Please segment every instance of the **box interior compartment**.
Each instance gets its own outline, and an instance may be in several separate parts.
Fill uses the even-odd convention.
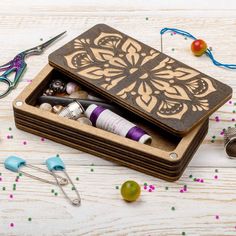
[[[114,104],[114,105],[121,110],[124,115],[122,115],[123,117],[132,122],[143,129],[144,130],[152,137],[152,141],[150,145],[150,146],[166,151],[173,151],[177,146],[181,140],[181,137],[178,137],[158,127],[138,116],[123,108],[116,104]],[[53,69],[40,84],[36,87],[34,91],[26,100],[27,105],[35,106],[39,105],[38,102],[38,97],[42,95],[44,90],[48,87],[49,83],[54,79],[61,79],[66,82],[73,81],[81,85],[78,81],[74,81],[73,79],[58,71],[54,69]],[[81,86],[84,90],[89,92],[90,90],[83,85],[84,86]],[[140,143],[140,145],[146,145],[141,143]],[[91,92],[96,95],[93,91]]]

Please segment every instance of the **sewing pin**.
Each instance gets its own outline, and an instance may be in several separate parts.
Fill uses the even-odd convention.
[[[73,190],[74,190],[77,196],[76,197],[76,198],[71,199],[65,191],[63,187],[59,184],[58,185],[66,198],[68,199],[71,204],[75,206],[79,206],[81,202],[81,199],[78,191],[71,179],[67,173],[65,169],[65,167],[64,163],[61,158],[57,157],[52,157],[46,160],[46,165],[47,165],[49,172],[50,170],[53,176],[54,176],[56,181],[58,181],[58,178],[57,180],[56,176],[55,172],[60,171],[58,172],[63,172],[66,177],[71,185]]]
[[[10,156],[5,160],[4,164],[5,168],[13,172],[21,173],[28,177],[32,178],[39,181],[55,185],[59,185],[59,186],[68,184],[68,180],[58,175],[54,175],[49,171],[43,169],[29,164],[26,164],[26,161],[23,159],[19,157],[15,156]],[[25,167],[36,170],[40,172],[48,174],[52,176],[52,175],[56,178],[56,182],[47,180],[30,174],[27,172],[21,170],[22,167]]]

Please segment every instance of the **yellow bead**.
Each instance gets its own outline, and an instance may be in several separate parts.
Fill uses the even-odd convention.
[[[122,184],[121,190],[121,194],[124,200],[129,201],[127,202],[132,202],[137,200],[139,197],[141,192],[140,185],[134,181],[129,180]]]

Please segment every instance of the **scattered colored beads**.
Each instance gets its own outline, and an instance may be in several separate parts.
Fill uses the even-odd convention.
[[[10,131],[13,129],[10,127],[7,129]]]
[[[14,223],[10,223],[10,227],[14,227]]]
[[[168,190],[170,188],[166,186],[165,189],[166,190]]]
[[[186,235],[186,233],[184,232],[182,232],[182,235]]]
[[[211,142],[214,143],[216,138],[215,134],[214,136],[213,134]]]
[[[2,190],[5,191],[6,189],[6,187],[2,187]]]
[[[144,183],[144,188],[143,186],[144,190],[147,190],[149,192],[153,192],[155,190],[155,186],[153,185],[149,185],[149,187],[147,183]]]
[[[119,189],[119,186],[116,186],[116,189]]]
[[[56,192],[53,194],[56,196],[59,194]]]
[[[214,179],[218,179],[218,176],[216,175],[215,174]]]
[[[9,196],[12,200],[13,196],[11,193]]]
[[[79,177],[76,177],[76,181],[79,181]]]
[[[148,16],[147,18],[146,16],[146,20],[149,20]]]
[[[43,138],[41,138],[41,141],[44,142],[46,140]]]
[[[95,170],[92,168],[89,170],[92,172]]]
[[[219,215],[217,215],[214,217],[218,220],[219,219]]]
[[[32,220],[31,216],[30,218],[29,216],[28,221],[31,222]]]
[[[23,145],[26,145],[28,143],[25,141],[23,141]]]
[[[171,210],[174,211],[175,211],[175,207],[171,207]]]
[[[54,189],[53,190],[52,188],[51,193],[54,193]]]

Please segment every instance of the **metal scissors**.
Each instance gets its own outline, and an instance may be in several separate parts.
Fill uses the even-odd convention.
[[[25,61],[25,57],[32,55],[40,55],[44,50],[46,48],[55,41],[59,38],[66,33],[66,31],[64,32],[59,34],[46,42],[42,44],[24,51],[16,55],[12,60],[5,64],[1,66],[0,67],[0,72],[3,71],[3,73],[0,77],[0,99],[4,97],[9,94],[10,91],[16,87],[19,81],[19,80],[23,73],[27,65]],[[9,77],[11,73],[16,73],[12,82],[9,78]]]

